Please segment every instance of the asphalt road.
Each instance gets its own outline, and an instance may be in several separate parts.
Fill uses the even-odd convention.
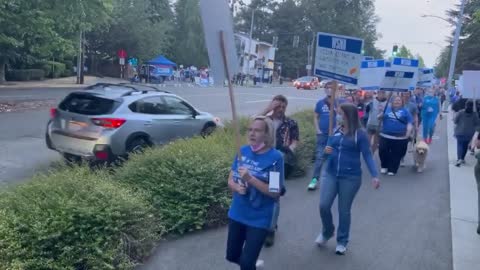
[[[452,251],[450,221],[448,158],[447,154],[446,123],[439,124],[438,137],[434,142],[429,155],[426,169],[423,174],[418,174],[409,166],[402,168],[396,176],[392,177],[383,176],[381,189],[374,191],[370,184],[370,176],[364,173],[362,187],[354,203],[352,214],[351,242],[346,256],[334,255],[335,241],[331,240],[326,248],[318,248],[313,241],[321,229],[318,207],[319,199],[319,191],[309,192],[305,189],[309,178],[287,181],[287,194],[282,199],[278,233],[275,246],[262,251],[260,258],[265,260],[265,269],[291,270],[302,269],[308,270],[319,269],[367,270],[452,270]],[[239,268],[225,261],[226,228],[188,235],[177,240],[166,241],[160,244],[154,256],[141,270],[231,270]],[[407,164],[412,164],[412,158],[410,153],[407,157]],[[336,221],[336,205],[333,210]]]
[[[55,152],[47,149],[44,140],[46,126],[49,116],[49,108],[44,107],[36,110],[25,110],[17,112],[0,113],[0,184],[13,184],[26,179],[35,173],[47,170],[52,162],[60,160],[59,155]],[[289,99],[289,113],[306,108],[312,108],[322,93],[321,91],[299,91],[293,88],[282,88],[235,88],[235,94],[238,111],[240,115],[252,115],[262,110],[270,101],[275,94],[285,94]],[[200,110],[206,111],[226,120],[231,119],[231,112],[227,88],[213,88],[171,87],[165,89],[184,97]],[[75,88],[52,88],[18,89],[11,87],[9,88],[0,88],[0,103],[6,101],[11,102],[32,101],[53,100],[58,102],[69,93],[76,90]]]

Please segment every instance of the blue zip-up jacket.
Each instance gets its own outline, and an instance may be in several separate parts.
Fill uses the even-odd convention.
[[[367,133],[363,129],[359,129],[354,136],[345,136],[340,128],[329,139],[327,145],[333,148],[333,152],[329,156],[327,166],[327,173],[337,176],[361,176],[362,174],[360,156],[361,152],[366,163],[372,177],[378,177],[378,171],[371,152]]]

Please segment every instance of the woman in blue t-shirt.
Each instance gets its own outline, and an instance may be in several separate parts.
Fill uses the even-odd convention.
[[[226,260],[239,265],[241,270],[255,270],[257,266],[263,265],[263,261],[257,261],[264,242],[268,234],[275,226],[279,211],[279,196],[285,191],[284,182],[284,161],[281,153],[275,149],[275,130],[272,122],[268,117],[260,116],[254,119],[248,130],[248,139],[249,145],[243,146],[240,150],[240,158],[235,157],[228,180],[228,185],[233,193],[233,197],[230,209],[228,213],[229,220]]]
[[[392,176],[396,174],[400,165],[401,159],[405,156],[409,140],[413,127],[413,119],[408,109],[403,106],[402,98],[399,96],[394,96],[391,106],[386,109],[383,115],[383,126],[380,135],[379,155],[381,163],[381,173],[384,174],[388,173],[388,175]]]
[[[357,107],[353,104],[342,104],[337,113],[343,117],[342,126],[329,139],[324,153],[328,156],[328,160],[325,178],[322,180],[320,190],[320,212],[323,228],[315,241],[320,246],[325,245],[329,239],[333,236],[335,227],[333,223],[331,208],[335,199],[338,195],[339,224],[338,228],[336,253],[339,255],[344,255],[348,245],[351,217],[351,208],[355,197],[361,185],[361,178],[362,174],[361,165],[360,154],[362,154],[372,177],[373,184],[374,188],[378,188],[380,184],[377,169],[371,151],[367,132],[360,127]]]

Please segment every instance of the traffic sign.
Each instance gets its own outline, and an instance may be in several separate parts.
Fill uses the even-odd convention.
[[[358,38],[325,33],[318,33],[318,39],[315,63],[315,75],[336,80],[357,86],[360,73],[360,67],[363,57],[362,52],[363,40]]]
[[[125,50],[124,49],[120,49],[117,53],[117,56],[120,58],[126,58],[127,56],[127,54]]]
[[[125,65],[125,58],[120,58],[119,61],[120,66],[121,65]]]

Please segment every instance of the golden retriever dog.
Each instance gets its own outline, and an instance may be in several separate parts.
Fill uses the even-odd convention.
[[[422,173],[425,168],[425,162],[429,151],[429,147],[427,143],[424,141],[419,141],[415,146],[415,150],[413,154],[414,156],[415,167],[417,168],[417,172]]]

